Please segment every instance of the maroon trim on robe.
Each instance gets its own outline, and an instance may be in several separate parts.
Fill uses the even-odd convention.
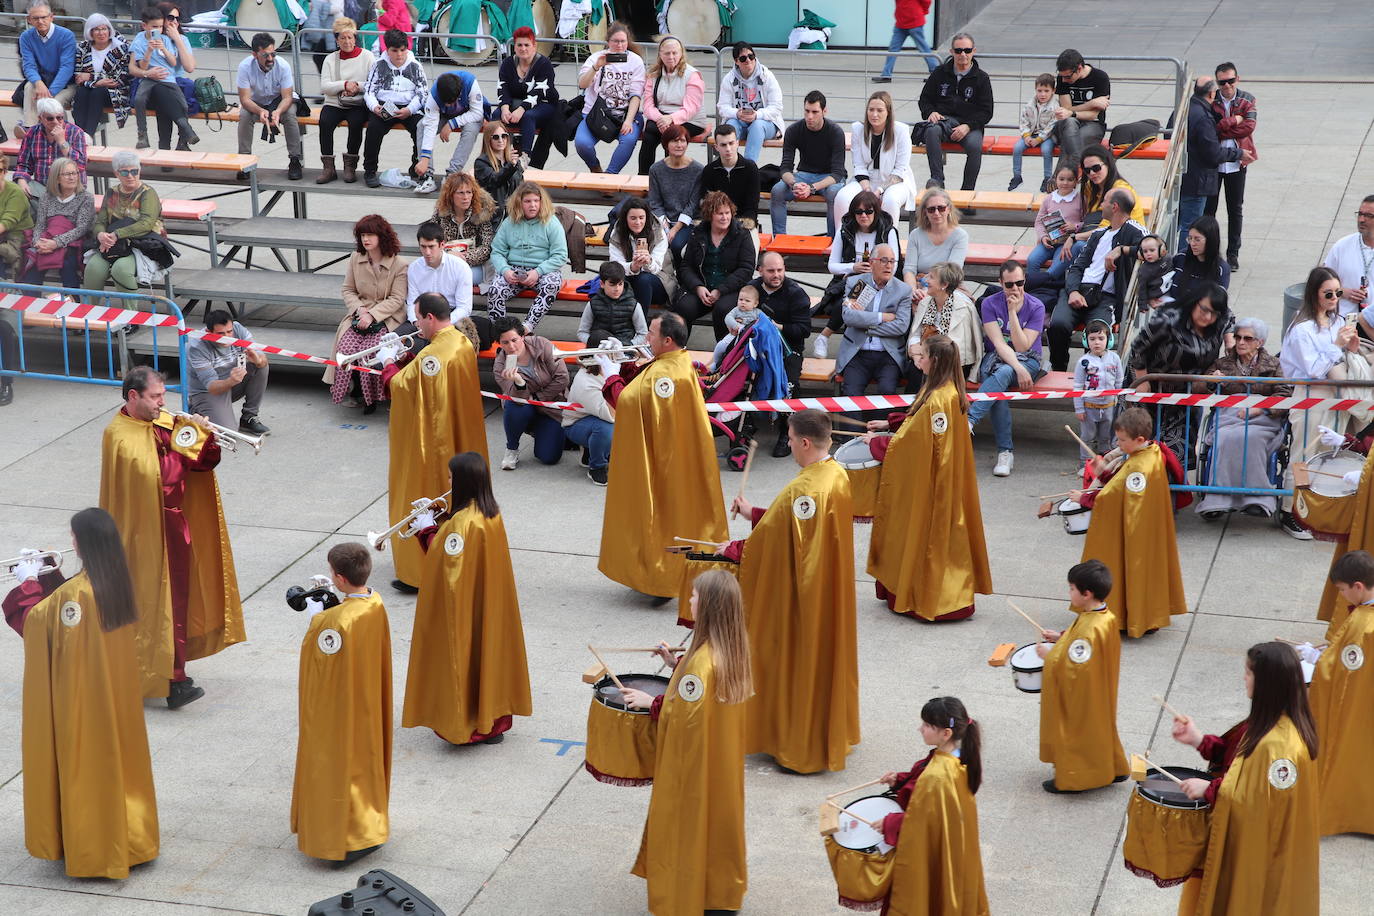
[[[876,436],[868,442],[870,453],[874,458],[880,461],[885,461],[886,454],[891,443],[892,436]],[[889,431],[894,435],[907,417],[906,412],[892,412],[886,418],[889,425]]]
[[[618,400],[626,385],[636,377],[644,367],[632,362],[619,363],[619,373],[608,377],[603,384],[602,394],[607,404],[612,410],[616,408]]]
[[[392,363],[382,369],[381,383],[383,396],[389,400],[391,395],[389,386],[392,378],[414,359],[414,352],[408,350],[403,353]]]
[[[464,741],[454,741],[441,733],[436,728],[433,732],[441,738],[451,744],[460,746],[480,743],[486,740],[509,731],[513,723],[513,716],[505,715],[495,720],[491,731],[486,733],[474,732]]]
[[[21,582],[7,594],[3,601],[3,612],[7,623],[22,637],[27,616],[33,608],[65,582],[67,578],[59,571],[42,574],[33,579]]]
[[[660,694],[654,698],[652,703],[649,709],[650,713],[651,721],[658,721],[661,711],[664,699],[664,695]]]
[[[747,539],[739,539],[728,542],[725,548],[720,551],[720,555],[737,564],[741,562],[743,550]],[[752,508],[750,517],[751,527],[756,527],[766,514],[767,508],[756,506]]]
[[[1166,475],[1171,484],[1181,484],[1185,482],[1185,477],[1181,463],[1171,448],[1162,441],[1150,440],[1159,447],[1165,467]],[[1172,493],[1174,507],[1176,511],[1190,505],[1193,501],[1192,493],[1184,491],[1176,491]],[[1094,507],[1096,496],[1102,487],[1084,490],[1082,497],[1077,501],[1084,507],[1090,509]],[[1098,480],[1103,487],[1120,469],[1120,465],[1116,470],[1106,472]]]
[[[933,757],[933,748],[927,755],[916,763],[909,772],[899,773],[896,785],[896,800],[904,810],[886,815],[882,823],[883,840],[889,845],[896,846],[904,818],[904,812],[908,806],[917,781]]]
[[[1205,799],[1210,806],[1215,806],[1220,785],[1235,757],[1246,733],[1249,720],[1237,724],[1220,737],[1213,735],[1205,735],[1197,750],[1209,763],[1208,771],[1214,775],[1205,793]]]
[[[437,533],[439,526],[435,525],[421,530],[415,535],[417,542],[421,548],[423,553],[427,553],[430,548],[433,539]]]
[[[886,602],[889,610],[912,618],[924,623],[940,623],[958,621],[972,617],[975,611],[975,605],[971,605],[938,616],[932,620],[922,617],[913,611],[899,612],[895,611],[895,593],[890,592],[881,582],[875,580],[875,594],[878,599]]]

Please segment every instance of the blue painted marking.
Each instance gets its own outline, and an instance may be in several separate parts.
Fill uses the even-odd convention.
[[[368,428],[367,424],[340,424],[340,429],[347,429],[364,430]]]
[[[561,757],[565,755],[570,748],[578,746],[585,746],[586,742],[573,740],[548,738],[541,738],[540,742],[562,745],[555,756]]]

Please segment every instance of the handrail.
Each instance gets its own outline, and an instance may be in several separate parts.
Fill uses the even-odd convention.
[[[1374,379],[1346,379],[1336,380],[1328,379],[1273,377],[1224,376],[1167,373],[1147,373],[1134,378],[1131,387],[1138,389],[1140,384],[1156,381],[1183,382],[1209,385],[1225,382],[1263,383],[1269,385],[1319,386],[1345,388],[1350,387],[1363,387],[1374,388]]]

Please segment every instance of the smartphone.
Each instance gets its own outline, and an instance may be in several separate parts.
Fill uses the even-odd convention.
[[[648,251],[648,246],[647,239],[641,238],[637,238],[635,242],[635,247],[637,251]]]
[[[605,61],[608,63],[626,63],[628,60],[628,52],[607,52],[604,57]]]

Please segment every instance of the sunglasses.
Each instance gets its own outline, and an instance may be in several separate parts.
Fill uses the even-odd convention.
[[[1004,289],[1008,290],[1025,287],[1026,283],[1025,279],[1009,281],[1002,281],[1002,285]]]
[[[140,175],[141,171],[139,168],[125,168],[116,170],[119,177],[134,177]]]
[[[873,215],[876,211],[872,208],[860,208],[853,211],[858,215]]]
[[[1105,165],[1099,164],[1089,166],[1085,166],[1084,171],[1088,174],[1094,174],[1105,169]]]
[[[1374,213],[1362,211],[1357,211],[1357,219],[1374,219]]]
[[[1236,341],[1258,341],[1258,337],[1251,335],[1242,335],[1238,334],[1234,336]]]
[[[943,213],[949,210],[949,206],[944,204],[936,204],[934,205],[929,205],[925,207],[925,212],[930,213]]]
[[[1227,79],[1218,79],[1217,82],[1219,86],[1225,86],[1234,85],[1237,81],[1238,77],[1234,77]]]
[[[1322,290],[1320,294],[1325,300],[1335,300],[1341,298],[1344,294],[1343,289],[1338,289],[1334,290]]]
[[[504,133],[500,134],[492,134],[491,137],[492,141],[499,140],[505,140],[509,138],[509,134]]]
[[[756,59],[756,55],[751,53],[747,54],[742,54],[735,59],[739,62],[747,62],[752,61]]]
[[[41,120],[52,122],[57,122],[62,121],[66,118],[61,115],[43,115]]]
[[[969,47],[967,48],[951,48],[952,54],[972,54],[975,48]]]

